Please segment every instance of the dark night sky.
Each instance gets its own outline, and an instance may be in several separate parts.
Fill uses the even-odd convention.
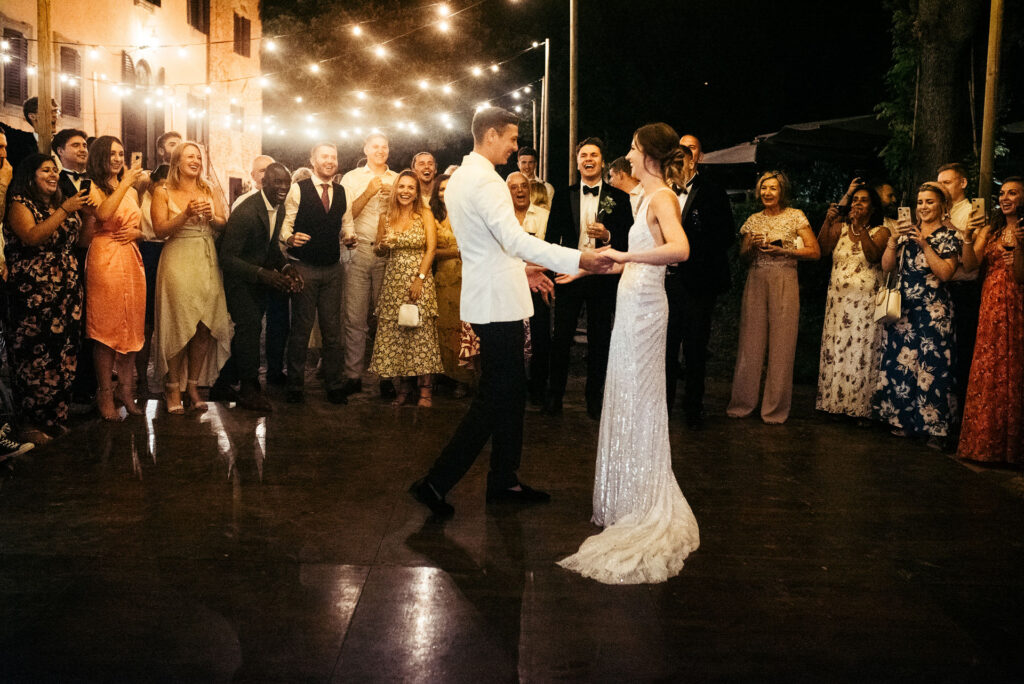
[[[585,1],[580,7],[579,134],[604,137],[610,158],[625,153],[633,130],[646,122],[664,120],[682,132],[697,132],[708,150],[729,146],[793,123],[869,113],[884,95],[883,77],[890,60],[889,17],[878,0],[857,3],[853,11],[846,4],[806,0],[773,3],[738,1],[631,0],[627,2]],[[550,178],[557,185],[565,181],[568,160],[567,125],[568,89],[568,0],[490,0],[462,16],[482,27],[481,44],[495,46],[490,58],[507,57],[511,45],[525,45],[535,39],[552,38],[552,70]],[[544,73],[541,50],[508,64],[501,81],[491,85],[497,95],[502,86],[537,79]],[[441,165],[460,159],[470,146],[470,138],[434,138]],[[420,143],[400,140],[392,137],[393,166],[402,165]],[[373,13],[373,3],[348,2],[343,6],[352,18]],[[264,16],[295,5],[294,0],[265,0]],[[359,151],[353,142],[353,150],[342,149],[343,164]],[[398,41],[395,52],[411,51],[414,46]],[[453,10],[465,6],[466,2],[451,2]]]

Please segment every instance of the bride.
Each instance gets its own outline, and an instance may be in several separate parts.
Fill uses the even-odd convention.
[[[660,583],[679,573],[688,555],[699,547],[698,526],[672,472],[664,379],[668,305],[664,287],[665,265],[688,259],[690,247],[680,222],[680,205],[668,182],[684,187],[684,157],[678,145],[679,136],[668,124],[652,123],[636,130],[627,158],[645,193],[629,235],[629,252],[606,251],[617,263],[616,270],[622,274],[618,290],[600,427],[593,498],[593,522],[606,528],[600,533],[585,540],[577,552],[559,562],[560,566],[607,584]],[[587,274],[583,272],[559,277],[558,282],[567,282]]]

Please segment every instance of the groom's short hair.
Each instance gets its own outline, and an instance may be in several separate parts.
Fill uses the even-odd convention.
[[[518,125],[520,119],[513,113],[500,107],[487,107],[476,112],[473,118],[471,127],[474,143],[482,143],[487,130],[493,129],[500,134],[508,125]]]

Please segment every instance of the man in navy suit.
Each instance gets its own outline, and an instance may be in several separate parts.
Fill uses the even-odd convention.
[[[605,274],[591,276],[555,286],[554,330],[551,342],[550,383],[543,410],[547,415],[559,415],[568,375],[570,351],[581,309],[585,308],[587,321],[587,374],[585,395],[588,415],[597,420],[600,415],[618,280],[618,275]],[[599,138],[589,137],[578,144],[576,152],[580,181],[562,192],[555,193],[545,239],[552,243],[585,251],[609,245],[620,251],[628,251],[628,232],[634,221],[628,194],[604,182],[603,144]]]

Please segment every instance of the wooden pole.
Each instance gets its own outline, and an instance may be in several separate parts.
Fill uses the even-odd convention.
[[[576,182],[576,157],[575,150],[578,135],[577,122],[577,108],[578,86],[577,78],[578,58],[577,32],[578,28],[578,0],[570,0],[570,81],[569,104],[569,159],[568,176],[570,185]]]
[[[550,40],[548,37],[545,41],[544,78],[542,88],[542,100],[541,104],[542,114],[542,118],[540,136],[541,138],[539,152],[540,156],[540,177],[546,181],[548,177],[548,150],[549,128],[549,99],[550,55]]]
[[[984,199],[987,205],[992,192],[994,155],[994,144],[998,87],[1003,11],[1003,0],[991,0],[991,5],[983,117],[978,196]]]
[[[51,14],[51,0],[37,0],[38,23],[37,30],[37,51],[38,73],[37,80],[38,104],[35,128],[39,136],[38,145],[39,152],[43,154],[49,154],[53,135],[52,124],[53,111],[52,102],[53,50],[50,18]]]

